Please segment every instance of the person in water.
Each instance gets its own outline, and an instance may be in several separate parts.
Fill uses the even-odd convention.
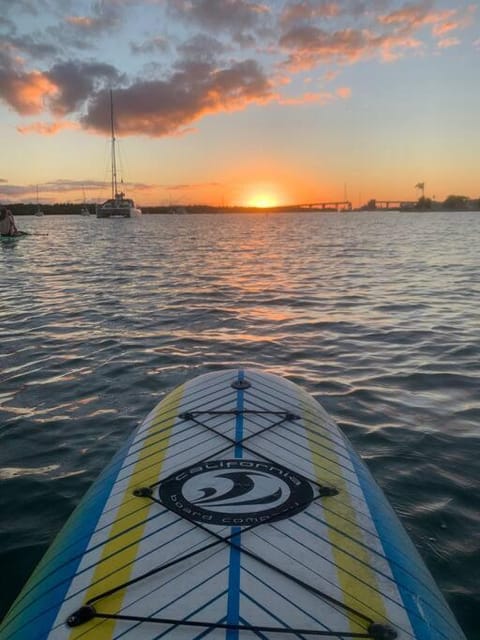
[[[13,236],[21,234],[16,225],[14,217],[11,211],[4,207],[0,207],[0,235],[5,236]]]

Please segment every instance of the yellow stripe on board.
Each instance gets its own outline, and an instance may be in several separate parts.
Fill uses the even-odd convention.
[[[318,414],[318,410],[314,402],[307,396],[302,395],[301,401],[308,404],[308,415],[303,416],[308,438],[317,481],[319,484],[335,486],[340,492],[337,497],[325,498],[324,518],[328,526],[328,534],[332,547],[332,555],[337,568],[338,584],[342,591],[344,604],[370,617],[375,618],[375,622],[386,622],[386,614],[383,598],[378,592],[377,576],[370,566],[371,560],[366,549],[361,545],[364,541],[355,510],[350,497],[347,483],[342,474],[339,457],[326,440],[315,436],[315,432],[321,434],[319,427],[323,421],[320,415],[318,420],[312,419],[312,415]],[[365,623],[352,613],[346,612],[345,614],[349,620],[351,632],[365,631]],[[325,429],[324,434],[329,435]]]
[[[132,499],[132,491],[136,488],[153,483],[151,479],[159,477],[174,422],[178,414],[178,410],[184,389],[182,384],[163,400],[152,418],[150,429],[143,434],[143,447],[139,452],[139,456],[109,534],[110,538],[104,545],[102,555],[96,567],[89,588],[84,597],[84,602],[129,580],[142,537],[147,517],[152,504],[149,500],[145,500],[145,508],[138,508],[140,503]],[[69,640],[80,638],[95,638],[95,640],[111,640],[116,621],[94,619],[71,631]],[[125,593],[124,588],[94,604],[98,610],[104,613],[118,613],[121,609]],[[165,440],[154,456],[142,461],[142,451],[153,452],[149,447],[154,445],[158,437],[156,418],[161,411],[162,417],[162,436]]]

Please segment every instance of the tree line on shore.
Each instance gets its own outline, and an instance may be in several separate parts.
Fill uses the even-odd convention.
[[[146,206],[141,208],[144,214],[170,213],[178,213],[179,208],[188,213],[220,213],[225,212],[240,213],[259,210],[272,212],[299,211],[297,206],[282,206],[262,208],[236,206],[230,207],[224,207],[196,204],[198,205],[185,205],[181,207],[173,207],[169,205]],[[439,211],[444,210],[451,211],[480,210],[480,198],[472,199],[466,196],[451,194],[442,202],[436,201],[431,198],[421,196],[417,202],[401,207],[406,211]],[[81,215],[82,209],[88,208],[91,214],[95,215],[95,204],[79,204],[66,202],[53,204],[19,203],[13,203],[7,205],[14,215],[34,215],[39,207],[47,215]],[[375,210],[379,208],[375,199],[371,199],[358,210]],[[324,210],[312,208],[308,211]]]

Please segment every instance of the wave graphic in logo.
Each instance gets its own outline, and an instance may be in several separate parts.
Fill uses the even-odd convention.
[[[281,465],[253,460],[234,460],[210,461],[191,466],[176,473],[163,481],[159,488],[159,497],[165,506],[191,520],[214,524],[230,524],[249,525],[267,521],[279,520],[293,515],[304,509],[313,498],[313,492],[309,483]]]
[[[263,510],[267,506],[274,507],[290,494],[289,486],[283,481],[267,474],[244,471],[232,471],[224,473],[211,472],[200,480],[209,484],[204,487],[198,487],[198,479],[186,483],[182,489],[182,495],[196,505],[203,506],[215,511],[225,509],[234,512],[249,510]],[[203,498],[195,499],[197,494],[203,494]]]

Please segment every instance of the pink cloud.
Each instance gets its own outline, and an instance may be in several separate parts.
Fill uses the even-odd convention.
[[[66,18],[66,22],[77,27],[83,28],[90,29],[94,23],[94,19],[90,17],[84,16],[70,16]]]
[[[287,98],[279,98],[278,103],[282,105],[292,106],[293,105],[303,105],[310,104],[314,103],[323,105],[327,104],[335,99],[335,95],[331,93],[317,93],[309,92],[302,95],[302,96]]]
[[[447,38],[443,39],[438,42],[438,47],[443,48],[448,48],[459,45],[461,41],[457,38],[451,37],[452,38]]]
[[[446,9],[439,11],[430,11],[430,3],[426,2],[421,2],[416,4],[406,5],[400,9],[389,14],[378,18],[379,22],[386,25],[399,25],[404,28],[411,30],[418,29],[425,25],[432,25],[432,34],[436,37],[441,37],[446,33],[455,30],[467,27],[471,23],[476,9],[476,5],[470,5],[462,15],[460,9]]]
[[[446,22],[441,24],[437,24],[433,26],[432,31],[433,35],[439,37],[451,31],[455,30],[459,28],[459,22]]]
[[[332,92],[307,92],[300,96],[288,98],[286,97],[280,97],[277,102],[282,105],[292,106],[293,105],[299,105],[316,104],[325,105],[339,99],[348,99],[351,95],[351,89],[347,87],[341,87]]]
[[[404,31],[378,35],[366,29],[359,30],[349,29],[334,32],[330,32],[311,26],[302,26],[290,30],[281,38],[280,45],[290,53],[285,65],[288,69],[295,72],[310,69],[321,63],[332,62],[351,64],[378,54],[386,61],[398,58],[404,50],[418,49],[422,43]]]
[[[41,135],[54,135],[63,130],[70,129],[80,129],[80,124],[70,121],[59,121],[50,123],[46,122],[37,122],[30,125],[22,126],[17,126],[17,131],[22,134],[28,134],[33,133]]]
[[[26,72],[18,72],[11,69],[9,70],[4,70],[0,73],[1,87],[1,98],[21,115],[34,115],[40,113],[44,110],[44,102],[47,97],[54,97],[59,88],[43,73],[38,71]]]
[[[341,87],[336,90],[336,95],[343,99],[347,99],[351,97],[351,89],[348,87]]]
[[[420,2],[421,3],[406,5],[400,9],[378,18],[379,23],[388,25],[399,24],[408,25],[412,27],[419,27],[425,24],[429,24],[436,23],[447,20],[456,14],[456,9],[449,9],[438,12],[434,12],[430,11],[430,3]]]

